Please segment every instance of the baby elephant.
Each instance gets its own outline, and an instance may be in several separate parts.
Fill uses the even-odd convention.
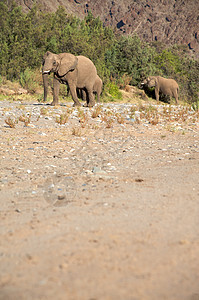
[[[97,95],[97,102],[100,103],[100,96],[102,92],[103,83],[100,77],[97,75],[96,79],[93,86],[93,93]],[[85,90],[78,91],[80,92],[80,97],[85,101],[86,101],[88,97]]]
[[[172,79],[167,79],[160,76],[151,76],[144,80],[145,81],[141,84],[143,85],[147,85],[149,87],[155,87],[155,92],[156,100],[159,101],[159,92],[163,93],[165,95],[173,96],[175,99],[177,105],[178,103],[178,97],[179,87],[176,81]]]
[[[96,93],[97,95],[97,101],[99,104],[100,100],[100,96],[102,92],[102,89],[103,83],[100,77],[97,75],[93,88],[93,93]]]

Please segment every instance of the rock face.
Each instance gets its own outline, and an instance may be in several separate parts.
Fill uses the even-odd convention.
[[[194,53],[199,58],[199,33],[198,29],[199,19],[199,0],[139,0],[141,1],[133,0],[94,0],[38,0],[37,3],[41,5],[43,11],[55,11],[60,5],[65,7],[67,12],[81,18],[83,18],[90,10],[95,17],[99,16],[105,26],[110,26],[117,32],[130,35],[136,33],[144,40],[148,42],[155,41],[165,42],[167,44],[180,44],[187,45]],[[21,5],[26,12],[32,7],[34,0],[15,0],[20,5]]]

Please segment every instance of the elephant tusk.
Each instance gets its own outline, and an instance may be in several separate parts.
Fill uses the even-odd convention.
[[[142,81],[141,85],[145,85],[144,81],[143,83]]]
[[[46,71],[43,71],[43,75],[44,74],[50,73],[50,70]]]

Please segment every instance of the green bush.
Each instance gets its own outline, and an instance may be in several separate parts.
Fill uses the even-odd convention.
[[[33,93],[35,93],[39,87],[39,84],[37,80],[36,82],[36,72],[28,67],[28,69],[27,67],[23,73],[22,71],[20,75],[20,79],[19,81],[22,87],[28,90],[28,92]]]
[[[155,50],[147,44],[142,42],[137,35],[133,36],[124,36],[120,37],[110,50],[106,52],[106,56],[105,57],[107,65],[110,70],[111,76],[118,79],[128,74],[131,78],[130,84],[135,85],[139,85],[143,77],[145,77],[152,73],[156,73],[156,64],[154,64]]]
[[[115,83],[111,82],[109,83],[108,83],[106,88],[107,88],[108,95],[109,93],[114,99],[118,99],[121,100],[122,98],[122,94],[120,90],[119,92],[119,88]]]

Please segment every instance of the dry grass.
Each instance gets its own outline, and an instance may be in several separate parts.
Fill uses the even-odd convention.
[[[26,117],[23,113],[23,115],[19,117],[19,121],[24,122],[25,126],[29,126],[27,125],[30,124],[31,118],[31,114],[30,114],[27,116]]]
[[[9,107],[5,107],[3,110],[3,112],[7,112],[12,110],[13,109]]]
[[[24,113],[23,115],[19,117],[19,121],[24,123],[26,127],[27,126],[28,126],[29,123],[30,125],[31,115],[30,113],[27,117]]]
[[[78,108],[78,115],[77,115],[79,119],[79,121],[81,125],[82,128],[85,128],[87,124],[89,119],[88,114],[84,112],[81,108]]]
[[[5,119],[5,123],[11,127],[9,128],[15,128],[15,127],[18,122],[18,120],[14,119],[13,119],[10,117],[9,117]]]
[[[23,105],[21,104],[16,107],[16,108],[20,110],[26,110],[26,107]]]
[[[141,122],[141,120],[137,117],[135,117],[135,122],[136,124],[140,124]]]
[[[105,114],[104,114],[101,119],[102,119],[102,120],[105,124],[106,128],[112,128],[113,126],[114,121],[113,118]]]
[[[153,119],[150,120],[150,123],[153,125],[157,125],[159,122],[159,116],[157,115],[155,115]]]
[[[83,136],[82,135],[82,129],[79,127],[73,127],[72,130],[72,135],[79,137]]]
[[[92,113],[91,117],[94,118],[100,117],[98,116],[100,115],[102,111],[102,107],[101,106],[97,106],[92,112]]]
[[[117,115],[116,113],[117,122],[120,124],[124,124],[125,123],[125,119],[122,115],[118,113]]]
[[[43,115],[47,115],[49,112],[47,108],[43,107],[40,109],[40,114]]]
[[[66,113],[62,114],[61,115],[56,117],[56,123],[61,124],[59,125],[63,125],[67,123],[69,119],[69,115]]]

